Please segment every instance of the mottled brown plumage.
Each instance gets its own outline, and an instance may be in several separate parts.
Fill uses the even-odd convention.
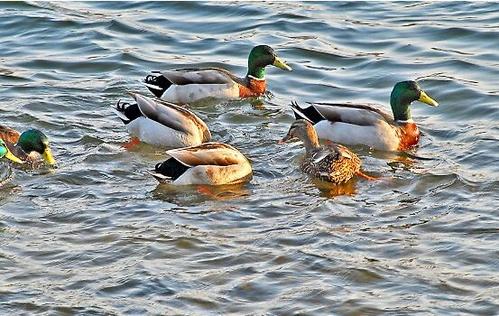
[[[302,162],[301,167],[304,172],[318,178],[335,183],[342,183],[349,180],[360,171],[361,162],[359,158],[345,147],[340,145],[334,145],[315,148],[307,151],[305,157]]]
[[[305,157],[302,159],[301,167],[304,172],[320,179],[334,183],[343,183],[348,181],[355,175],[360,173],[361,160],[356,155],[345,147],[340,145],[333,144],[326,146],[320,146],[317,134],[311,123],[305,120],[301,119],[293,123],[287,135],[280,142],[284,142],[295,137],[300,139],[304,144],[306,151]]]

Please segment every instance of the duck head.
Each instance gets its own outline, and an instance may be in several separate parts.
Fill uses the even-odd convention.
[[[279,145],[293,139],[297,139],[301,140],[304,144],[306,149],[316,148],[320,146],[318,136],[316,131],[312,124],[308,121],[304,119],[299,119],[293,122],[287,134],[284,138],[279,141]]]
[[[407,121],[412,119],[411,112],[409,106],[414,101],[419,101],[435,107],[438,106],[438,102],[432,99],[425,91],[420,88],[419,84],[415,81],[403,81],[397,83],[394,87],[391,94],[390,102],[394,117],[395,121]]]
[[[48,138],[45,134],[40,131],[36,129],[31,129],[23,132],[20,136],[16,146],[18,146],[27,154],[35,152],[41,155],[46,163],[51,166],[53,166],[57,163],[53,157],[49,144]]]
[[[251,76],[258,79],[265,79],[265,66],[271,65],[284,70],[290,71],[293,69],[279,58],[275,52],[270,46],[264,45],[258,45],[253,48],[250,53],[248,59],[248,72],[247,76]]]

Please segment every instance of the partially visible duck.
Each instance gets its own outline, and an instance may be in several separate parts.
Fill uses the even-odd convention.
[[[419,101],[435,107],[439,105],[414,81],[404,81],[396,84],[392,91],[390,100],[393,116],[379,109],[368,105],[325,103],[310,103],[308,107],[301,107],[295,103],[291,104],[296,118],[303,118],[312,122],[320,139],[330,140],[334,142],[350,145],[366,145],[375,149],[389,151],[404,151],[418,144],[420,136],[419,130],[412,118],[410,106],[413,101]]]
[[[279,143],[284,143],[296,137],[303,142],[306,151],[305,156],[301,163],[301,169],[306,173],[314,177],[337,184],[346,182],[356,175],[366,178],[373,179],[360,171],[361,162],[357,155],[352,152],[344,146],[338,145],[332,143],[327,146],[321,146],[316,132],[311,123],[303,119],[299,119],[292,124],[287,134]]]
[[[34,166],[43,161],[50,166],[55,166],[56,162],[52,154],[48,138],[44,133],[36,129],[30,129],[20,133],[13,129],[3,125],[0,125],[0,137],[11,152],[14,155],[22,161],[30,164]]]
[[[271,65],[284,70],[291,71],[292,69],[285,62],[278,58],[274,50],[270,47],[266,45],[260,45],[253,48],[250,53],[248,59],[248,72],[244,78],[240,78],[225,69],[217,68],[195,68],[177,69],[159,72],[154,72],[146,77],[144,81],[149,90],[158,97],[170,102],[179,104],[192,103],[209,99],[224,100],[236,100],[249,97],[257,97],[263,95],[266,90],[265,71],[266,66]]]
[[[1,138],[0,141],[0,160],[4,158],[16,163],[22,164],[24,162],[11,153],[11,152],[5,143]]]
[[[226,144],[212,142],[190,147],[175,149],[167,151],[167,158],[164,162],[156,164],[154,172],[150,172],[159,182],[177,185],[206,184],[211,185],[236,184],[249,181],[252,177],[252,168],[250,163],[246,157],[235,148]]]
[[[157,99],[153,99],[136,93],[130,93],[136,103],[132,104],[118,101],[114,108],[116,112],[125,125],[130,135],[136,137],[141,141],[153,145],[175,148],[198,145],[211,139],[211,135],[207,126],[200,118],[190,111],[175,104]]]

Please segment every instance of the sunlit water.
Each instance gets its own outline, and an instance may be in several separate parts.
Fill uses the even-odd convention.
[[[263,315],[497,315],[499,308],[498,196],[499,180],[499,4],[483,2],[217,3],[0,3],[0,122],[21,130],[33,126],[48,133],[60,168],[53,171],[13,172],[14,178],[0,187],[0,314],[13,315],[39,313],[50,315],[181,314],[199,315],[234,314]],[[212,105],[194,109],[209,125],[215,140],[230,143],[246,154],[253,163],[254,179],[244,186],[215,188],[173,188],[158,185],[146,172],[164,158],[163,150],[143,144],[129,151],[120,146],[130,138],[110,107],[130,89],[149,94],[139,81],[150,71],[183,66],[222,66],[244,76],[247,53],[255,44],[269,44],[295,69],[291,74],[269,67],[267,76],[270,93],[261,105],[239,102]],[[341,188],[311,180],[297,169],[303,150],[299,144],[277,145],[293,121],[289,101],[349,101],[373,103],[386,107],[394,82],[414,78],[441,104],[437,109],[415,102],[412,113],[423,133],[420,147],[410,153],[425,160],[352,147],[362,158],[365,171],[381,177],[378,181],[357,180]],[[2,165],[2,180],[9,175],[6,165]]]

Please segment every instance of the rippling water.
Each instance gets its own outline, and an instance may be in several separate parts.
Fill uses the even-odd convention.
[[[193,3],[5,3],[0,3],[0,123],[20,129],[34,126],[48,133],[60,168],[51,172],[13,172],[14,178],[0,188],[0,314],[101,315],[125,314],[378,315],[497,315],[499,308],[498,196],[499,180],[499,4],[474,2]],[[269,95],[261,106],[240,101],[195,109],[209,125],[215,140],[234,144],[252,160],[255,176],[248,185],[217,188],[171,188],[159,185],[144,172],[163,159],[163,151],[144,144],[128,152],[120,146],[130,138],[110,107],[130,89],[148,93],[139,82],[149,71],[182,66],[222,66],[244,75],[247,54],[253,45],[270,44],[295,69],[291,74],[268,68]],[[303,149],[298,144],[281,146],[275,142],[284,135],[293,119],[288,105],[290,101],[351,101],[383,104],[386,108],[393,83],[414,78],[442,105],[435,109],[415,102],[412,113],[424,135],[418,149],[410,153],[425,160],[356,148],[368,172],[382,177],[377,181],[359,180],[341,188],[310,180],[296,166]],[[2,178],[10,172],[3,166]]]

